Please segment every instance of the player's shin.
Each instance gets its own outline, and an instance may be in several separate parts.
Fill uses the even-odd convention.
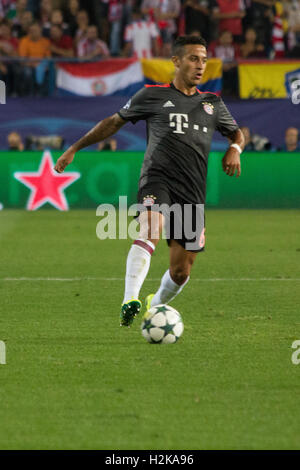
[[[143,239],[135,240],[128,254],[126,268],[125,287],[125,291],[124,295],[123,304],[128,302],[134,299],[138,299],[140,290],[147,275],[150,267],[151,256],[155,248],[155,246],[151,241]]]
[[[155,294],[151,301],[151,307],[161,304],[166,304],[172,300],[181,292],[183,288],[187,283],[189,279],[189,275],[183,284],[179,285],[172,280],[169,270],[167,270],[162,278],[160,286],[158,290]]]

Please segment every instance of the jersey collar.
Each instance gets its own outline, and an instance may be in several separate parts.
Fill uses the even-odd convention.
[[[174,89],[175,90],[184,96],[188,98],[191,98],[197,96],[199,93],[197,89],[196,92],[192,95],[187,95],[182,92],[174,86],[173,82],[170,83],[170,88]]]

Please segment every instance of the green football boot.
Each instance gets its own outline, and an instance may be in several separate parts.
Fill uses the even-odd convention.
[[[146,313],[151,307],[151,302],[154,296],[154,294],[150,294],[146,297],[145,301]]]
[[[134,299],[124,304],[123,304],[121,308],[120,321],[120,326],[125,326],[130,327],[133,322],[133,321],[136,316],[140,312],[142,304],[138,299]]]

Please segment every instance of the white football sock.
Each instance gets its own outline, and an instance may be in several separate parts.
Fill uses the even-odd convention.
[[[181,285],[176,284],[171,277],[168,269],[163,276],[161,282],[161,284],[158,290],[155,294],[151,302],[151,307],[161,304],[166,304],[172,300],[181,292],[183,288],[187,283],[189,279],[189,275],[185,282]]]
[[[154,244],[148,240],[143,240],[139,239],[134,241],[133,245],[132,245],[128,254],[126,267],[125,288],[123,303],[126,303],[133,299],[138,299],[140,290],[149,270],[151,258],[151,256],[155,248]]]

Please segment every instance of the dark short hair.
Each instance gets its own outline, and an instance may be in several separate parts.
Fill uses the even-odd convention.
[[[179,36],[175,41],[173,45],[173,48],[172,55],[177,56],[179,56],[183,54],[183,50],[185,45],[201,45],[207,48],[207,43],[205,39],[201,37],[198,37],[190,35],[187,35],[183,36]]]
[[[11,25],[10,21],[4,18],[4,19],[1,20],[0,25],[1,26],[6,26],[10,28],[11,30]]]

